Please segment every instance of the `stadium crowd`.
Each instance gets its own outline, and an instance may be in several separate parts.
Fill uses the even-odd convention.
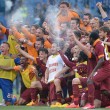
[[[0,106],[16,105],[39,106],[62,107],[71,108],[75,108],[92,109],[102,107],[110,108],[110,60],[109,62],[110,54],[110,20],[107,14],[102,7],[103,3],[99,2],[96,4],[102,16],[102,21],[98,17],[94,17],[89,13],[84,13],[82,19],[79,13],[71,9],[69,2],[61,2],[59,5],[59,9],[53,18],[51,11],[48,11],[48,16],[46,16],[44,21],[41,26],[35,24],[31,25],[23,24],[20,22],[11,22],[9,28],[5,27],[1,22],[0,25],[0,33],[4,34],[8,38],[7,42],[3,42],[0,47],[0,88],[2,91],[4,102],[0,104]],[[19,99],[17,99],[13,104],[13,82],[16,78],[17,74],[20,74],[21,78],[21,86]],[[49,12],[51,13],[49,16]]]

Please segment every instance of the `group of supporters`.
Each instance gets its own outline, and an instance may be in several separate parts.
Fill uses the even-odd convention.
[[[84,13],[82,20],[76,12],[71,9],[69,3],[65,2],[61,2],[59,6],[59,12],[56,19],[57,23],[52,24],[48,17],[46,18],[41,27],[37,25],[33,25],[31,26],[27,25],[15,24],[11,24],[9,30],[0,23],[0,31],[7,36],[7,42],[3,42],[0,47],[1,54],[0,57],[0,88],[1,88],[4,101],[4,106],[8,105],[12,105],[13,91],[13,82],[19,73],[21,77],[21,87],[19,99],[13,104],[16,105],[39,106],[43,105],[53,107],[57,107],[76,108],[83,107],[83,109],[92,109],[100,107],[105,107],[110,108],[110,63],[109,59],[110,45],[110,20],[105,12],[102,7],[102,5],[99,1],[96,5],[99,9],[102,16],[102,22],[96,17],[92,17],[90,13]]]

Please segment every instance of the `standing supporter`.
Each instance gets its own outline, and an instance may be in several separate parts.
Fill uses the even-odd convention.
[[[59,13],[57,17],[58,21],[59,24],[63,22],[70,22],[71,20],[71,18],[80,18],[78,14],[79,13],[77,13],[74,11],[70,9],[70,6],[68,2],[61,2],[59,6]]]
[[[11,105],[12,104],[12,100],[13,86],[13,82],[16,77],[16,73],[14,71],[10,71],[0,70],[1,74],[0,72],[0,87],[2,91],[3,95],[3,99],[5,100],[5,102],[4,104],[1,105]],[[14,65],[18,63],[16,62],[17,60],[12,58],[10,52],[9,54],[10,45],[8,43],[4,42],[3,44],[2,42],[0,49],[1,53],[0,58],[0,65],[3,66],[9,67],[12,66],[16,66]]]
[[[84,33],[89,33],[93,30],[92,29],[90,25],[90,21],[92,17],[91,14],[87,13],[86,12],[83,16],[83,26],[81,28],[82,31],[84,31]]]
[[[107,15],[107,13],[103,10],[102,5],[101,1],[100,3],[99,1],[96,5],[98,8],[101,14],[103,22],[104,22],[104,26],[106,26],[110,28],[110,20]]]
[[[16,48],[15,47],[18,43],[18,41],[14,35],[13,34],[11,28],[9,28],[9,29],[0,24],[0,27],[3,34],[5,34],[5,35],[7,38],[7,42],[8,42],[10,46],[9,53],[12,54],[13,58],[16,58],[19,54]],[[18,94],[19,92],[19,81],[17,81],[21,78],[19,77],[21,76],[17,75],[16,82],[16,90]]]

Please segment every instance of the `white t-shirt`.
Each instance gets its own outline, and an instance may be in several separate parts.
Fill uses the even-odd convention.
[[[48,83],[53,81],[55,76],[58,72],[62,70],[65,64],[62,59],[60,55],[53,55],[49,56],[49,57],[47,61],[46,66],[49,70],[49,72]],[[59,76],[62,77],[63,77],[63,75]]]

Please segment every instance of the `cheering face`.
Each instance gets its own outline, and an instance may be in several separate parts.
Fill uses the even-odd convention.
[[[90,24],[92,28],[93,29],[97,27],[99,27],[99,20],[97,18],[93,18],[92,20],[91,18]]]
[[[65,23],[63,23],[59,26],[61,27],[61,31],[64,31],[62,32],[66,31],[67,27],[67,24]]]
[[[53,55],[57,54],[57,44],[53,43],[51,49],[51,54]]]
[[[80,50],[78,46],[76,45],[71,49],[71,53],[73,54],[73,60],[76,61],[77,61],[79,56]]]
[[[68,37],[72,35],[73,33],[72,29],[68,29],[67,31],[67,35]]]
[[[42,41],[36,41],[35,44],[35,48],[37,52],[41,47],[43,47],[42,43],[40,42]]]
[[[38,28],[36,31],[36,33],[37,37],[43,37],[43,33],[41,29]]]
[[[27,25],[24,25],[24,26],[30,33],[31,28]]]
[[[7,44],[3,43],[2,43],[0,48],[2,56],[3,55],[5,55],[9,50],[9,46]]]
[[[105,37],[106,37],[106,33],[105,32],[100,30],[99,32],[99,36],[102,41],[104,41]]]
[[[49,27],[47,26],[46,25],[45,30],[48,34],[50,31]]]
[[[90,43],[88,43],[84,46],[86,46],[89,51],[91,48],[91,47]]]
[[[86,35],[85,38],[85,42],[88,43],[89,43],[89,36]]]
[[[68,11],[68,7],[64,4],[61,4],[59,8],[61,13],[64,13]]]
[[[30,30],[32,34],[36,34],[36,29],[33,25]]]
[[[80,52],[80,48],[77,46],[79,45],[75,45],[71,50],[74,55],[77,56],[79,53]]]
[[[44,52],[42,50],[41,52],[40,50],[39,55],[40,60],[42,60],[46,59],[48,55]]]
[[[42,25],[43,28],[46,28],[47,26],[47,22],[45,20]]]
[[[28,59],[25,57],[21,57],[20,60],[20,64],[22,67],[26,65],[28,63]]]
[[[71,20],[71,24],[69,25],[71,25],[71,29],[77,29],[79,25],[76,23],[76,20]]]
[[[93,20],[91,20],[90,23],[91,27],[93,28],[98,24]]]
[[[90,21],[89,17],[84,15],[83,20],[84,25],[87,26],[90,22]]]
[[[74,45],[75,44],[74,37],[72,30],[68,30],[67,34],[69,42],[70,45]]]
[[[108,22],[104,22],[104,26],[109,27],[110,29],[110,20],[106,21]]]

